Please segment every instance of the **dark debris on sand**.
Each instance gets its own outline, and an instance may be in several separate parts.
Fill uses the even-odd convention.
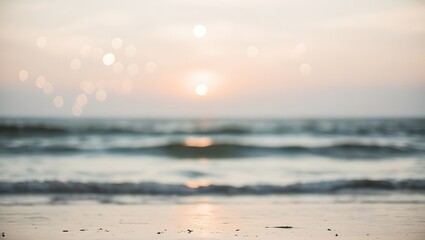
[[[99,231],[109,232],[109,230],[101,228],[98,228],[98,232]]]
[[[3,237],[7,236],[5,234],[5,232],[2,232],[1,236]]]
[[[67,229],[63,230],[61,231],[63,232],[69,232],[69,230],[65,230]]]
[[[294,227],[290,226],[275,226],[271,227],[265,227],[268,228],[272,228],[287,229],[291,229]]]

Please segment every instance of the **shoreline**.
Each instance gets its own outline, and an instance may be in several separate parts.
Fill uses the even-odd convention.
[[[279,197],[273,198],[256,197],[248,198],[234,197],[228,200],[222,198],[218,201],[209,197],[199,197],[197,201],[175,202],[150,202],[135,205],[101,204],[83,201],[77,204],[42,205],[22,206],[0,206],[0,231],[5,233],[4,239],[236,239],[240,237],[244,239],[397,239],[422,239],[425,235],[425,203],[383,203],[315,202],[279,201]]]

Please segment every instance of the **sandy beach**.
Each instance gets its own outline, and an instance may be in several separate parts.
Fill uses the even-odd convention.
[[[371,1],[307,0],[202,1],[198,0],[63,1],[24,0],[0,2],[0,39],[1,45],[0,70],[0,240],[174,240],[227,240],[231,239],[298,240],[316,239],[323,240],[425,240],[425,0],[375,0]]]
[[[131,205],[109,204],[102,204],[84,201],[71,204],[15,206],[1,206],[0,211],[0,229],[5,235],[4,239],[165,239],[326,239],[423,239],[425,235],[425,203],[408,203],[394,204],[390,203],[344,202],[327,202],[319,197],[317,201],[299,201],[295,198],[275,197],[234,197],[230,198],[198,197],[196,198],[179,198],[175,201],[153,200],[144,204]]]
[[[227,120],[215,120],[206,128],[201,121],[165,120],[160,123],[144,120],[125,120],[119,124],[112,120],[96,121],[63,122],[58,120],[41,121],[43,128],[29,120],[15,120],[5,125],[9,132],[3,139],[0,157],[0,233],[5,233],[3,239],[25,240],[30,239],[211,239],[353,239],[425,240],[425,215],[424,144],[418,140],[423,138],[422,133],[411,134],[424,127],[423,121],[412,119],[389,120],[319,120],[291,121],[249,120],[238,122]],[[395,125],[405,126],[397,132],[389,131]],[[172,125],[165,133],[163,126]],[[235,133],[236,128],[246,130]],[[365,128],[369,136],[363,136]]]

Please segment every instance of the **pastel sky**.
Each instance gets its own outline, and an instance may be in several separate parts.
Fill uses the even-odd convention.
[[[114,1],[109,0],[87,1],[78,0],[72,1],[4,1],[0,1],[0,116],[52,117],[290,117],[370,117],[425,116],[425,2],[417,0],[231,0],[170,0]]]

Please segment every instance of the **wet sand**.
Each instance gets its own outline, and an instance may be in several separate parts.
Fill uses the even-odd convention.
[[[77,204],[20,206],[0,206],[0,230],[5,236],[1,239],[239,239],[360,239],[425,239],[425,205],[408,203],[399,204],[363,203],[296,203],[280,202],[275,199],[261,198],[239,199],[234,197],[230,200],[212,201],[208,196],[193,202],[153,203],[133,205],[103,204],[81,202]]]

